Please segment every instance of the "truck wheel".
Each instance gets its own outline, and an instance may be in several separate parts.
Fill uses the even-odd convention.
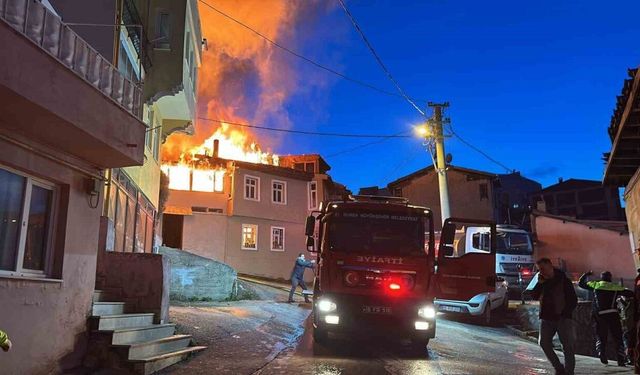
[[[314,328],[313,331],[313,336],[314,342],[320,344],[324,344],[327,342],[328,338],[328,332],[325,330],[318,328]]]

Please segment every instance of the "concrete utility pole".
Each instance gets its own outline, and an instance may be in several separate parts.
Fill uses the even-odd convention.
[[[447,166],[446,165],[444,143],[443,125],[442,110],[450,105],[448,102],[442,103],[441,104],[429,102],[428,106],[434,109],[433,123],[434,125],[434,133],[436,152],[436,170],[438,174],[439,189],[442,224],[446,219],[451,217],[450,210],[448,188],[446,170]]]

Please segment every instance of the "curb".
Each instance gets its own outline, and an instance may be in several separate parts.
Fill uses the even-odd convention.
[[[506,325],[505,327],[513,334],[523,339],[537,344],[538,340],[535,338],[529,335],[529,333],[534,332],[538,332],[536,331],[523,331],[511,325]]]

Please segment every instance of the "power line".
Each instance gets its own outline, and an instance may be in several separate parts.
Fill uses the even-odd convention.
[[[372,54],[388,78],[395,86],[402,97],[411,105],[423,116],[425,116],[425,112],[409,97],[401,87],[387,68],[380,57],[375,50],[367,38],[352,14],[351,13],[346,6],[344,0],[338,0],[344,11],[359,34],[369,50]]]
[[[393,139],[393,137],[387,137],[366,143],[347,149],[331,154],[324,156],[327,158],[331,158],[356,151],[361,149],[364,148],[387,141],[391,139]],[[406,130],[405,132],[401,132],[395,135],[398,136],[407,133]]]
[[[449,124],[449,129],[452,135],[465,145],[474,150],[482,155],[487,159],[497,165],[501,167],[510,173],[514,171],[515,170],[508,167],[504,164],[495,159],[490,156],[485,152],[479,148],[473,145],[459,136],[453,129],[454,128],[450,125]]]
[[[201,120],[219,123],[224,123],[236,126],[270,131],[303,135],[326,136],[336,137],[355,138],[381,138],[385,139],[396,138],[410,138],[410,135],[402,135],[402,133],[389,135],[379,134],[365,134],[345,133],[321,132],[305,131],[270,127],[241,123],[218,119],[214,119],[203,117],[196,117]]]
[[[386,95],[407,99],[404,95],[398,94],[375,86],[367,82],[350,77],[334,69],[319,63],[285,46],[271,39],[265,35],[239,20],[221,11],[203,0],[198,0],[204,5],[226,18],[252,32],[276,47],[318,68],[335,75],[347,81]],[[415,100],[422,101],[420,98]]]

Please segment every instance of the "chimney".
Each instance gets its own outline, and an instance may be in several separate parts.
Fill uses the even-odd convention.
[[[214,158],[218,158],[219,156],[219,141],[218,139],[214,139],[213,146],[213,156]]]
[[[563,177],[559,177],[558,179],[558,183],[563,183],[564,180]]]

